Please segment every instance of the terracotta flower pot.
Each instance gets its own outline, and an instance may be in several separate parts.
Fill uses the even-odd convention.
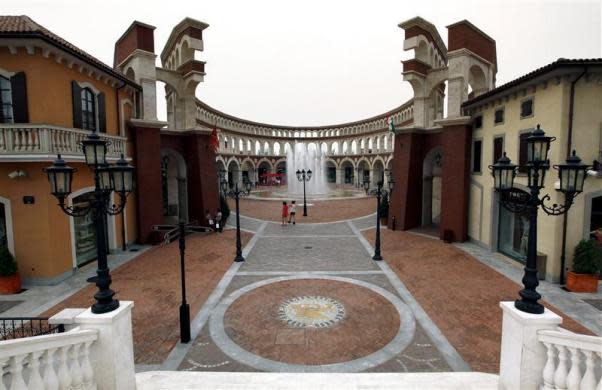
[[[17,293],[21,291],[21,282],[20,277],[17,272],[15,275],[9,276],[0,277],[0,294],[13,294]]]
[[[598,274],[581,274],[570,271],[567,275],[566,289],[572,292],[577,292],[594,293],[598,291]]]

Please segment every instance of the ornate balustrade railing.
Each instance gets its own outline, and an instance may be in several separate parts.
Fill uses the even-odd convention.
[[[90,348],[98,339],[98,330],[82,330],[76,328],[70,331],[63,333],[44,335],[0,342],[0,388],[15,389],[30,389],[34,390],[45,389],[96,389],[95,375],[90,358]]]
[[[64,326],[60,324],[58,325],[50,324],[47,317],[2,317],[0,320],[0,341],[34,336],[64,332]]]
[[[542,374],[543,384],[541,390],[561,389],[582,390],[602,390],[602,337],[577,334],[562,329],[560,330],[538,330],[538,340],[546,346],[547,358]]]
[[[83,158],[83,153],[79,143],[86,138],[90,131],[49,125],[25,124],[0,124],[0,158],[8,156],[23,159],[42,160],[53,158],[60,153],[66,158]],[[100,133],[100,137],[108,142],[107,158],[118,158],[122,153],[126,155],[126,137],[117,136]]]

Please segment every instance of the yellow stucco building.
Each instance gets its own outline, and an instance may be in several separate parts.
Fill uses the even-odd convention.
[[[473,119],[472,152],[470,171],[469,234],[470,239],[485,247],[502,253],[520,262],[524,260],[527,245],[528,217],[518,214],[512,214],[499,205],[499,195],[494,190],[490,167],[505,151],[513,163],[520,165],[526,162],[526,138],[539,123],[548,135],[557,137],[552,144],[549,156],[551,165],[563,163],[570,152],[574,149],[583,162],[596,167],[589,171],[583,191],[577,198],[566,216],[550,216],[540,210],[538,221],[538,250],[541,262],[545,259],[545,280],[559,283],[571,266],[574,248],[581,239],[589,239],[595,229],[602,227],[602,178],[598,177],[596,161],[602,160],[602,59],[574,60],[560,59],[464,103],[463,108]],[[558,181],[557,171],[551,168],[546,175],[545,187],[540,192],[551,195],[550,203],[564,203],[564,195],[554,188]],[[519,171],[514,184],[518,189],[528,191],[526,174]]]

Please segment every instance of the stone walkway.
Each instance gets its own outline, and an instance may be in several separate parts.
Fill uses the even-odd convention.
[[[187,345],[178,344],[161,368],[169,370],[208,371],[344,372],[401,372],[468,371],[469,367],[385,262],[376,262],[371,259],[372,249],[359,230],[369,227],[369,217],[343,222],[288,225],[241,218],[241,227],[256,234],[245,249],[246,262],[233,264],[193,321],[194,341]]]

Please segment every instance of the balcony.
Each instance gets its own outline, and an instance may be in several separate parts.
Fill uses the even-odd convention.
[[[68,160],[83,160],[83,154],[80,144],[91,132],[90,131],[49,125],[27,124],[0,124],[0,161],[46,161],[53,160],[58,153]],[[107,159],[112,160],[118,159],[122,153],[126,155],[126,137],[110,135],[100,133],[100,137],[108,142],[107,151]]]

